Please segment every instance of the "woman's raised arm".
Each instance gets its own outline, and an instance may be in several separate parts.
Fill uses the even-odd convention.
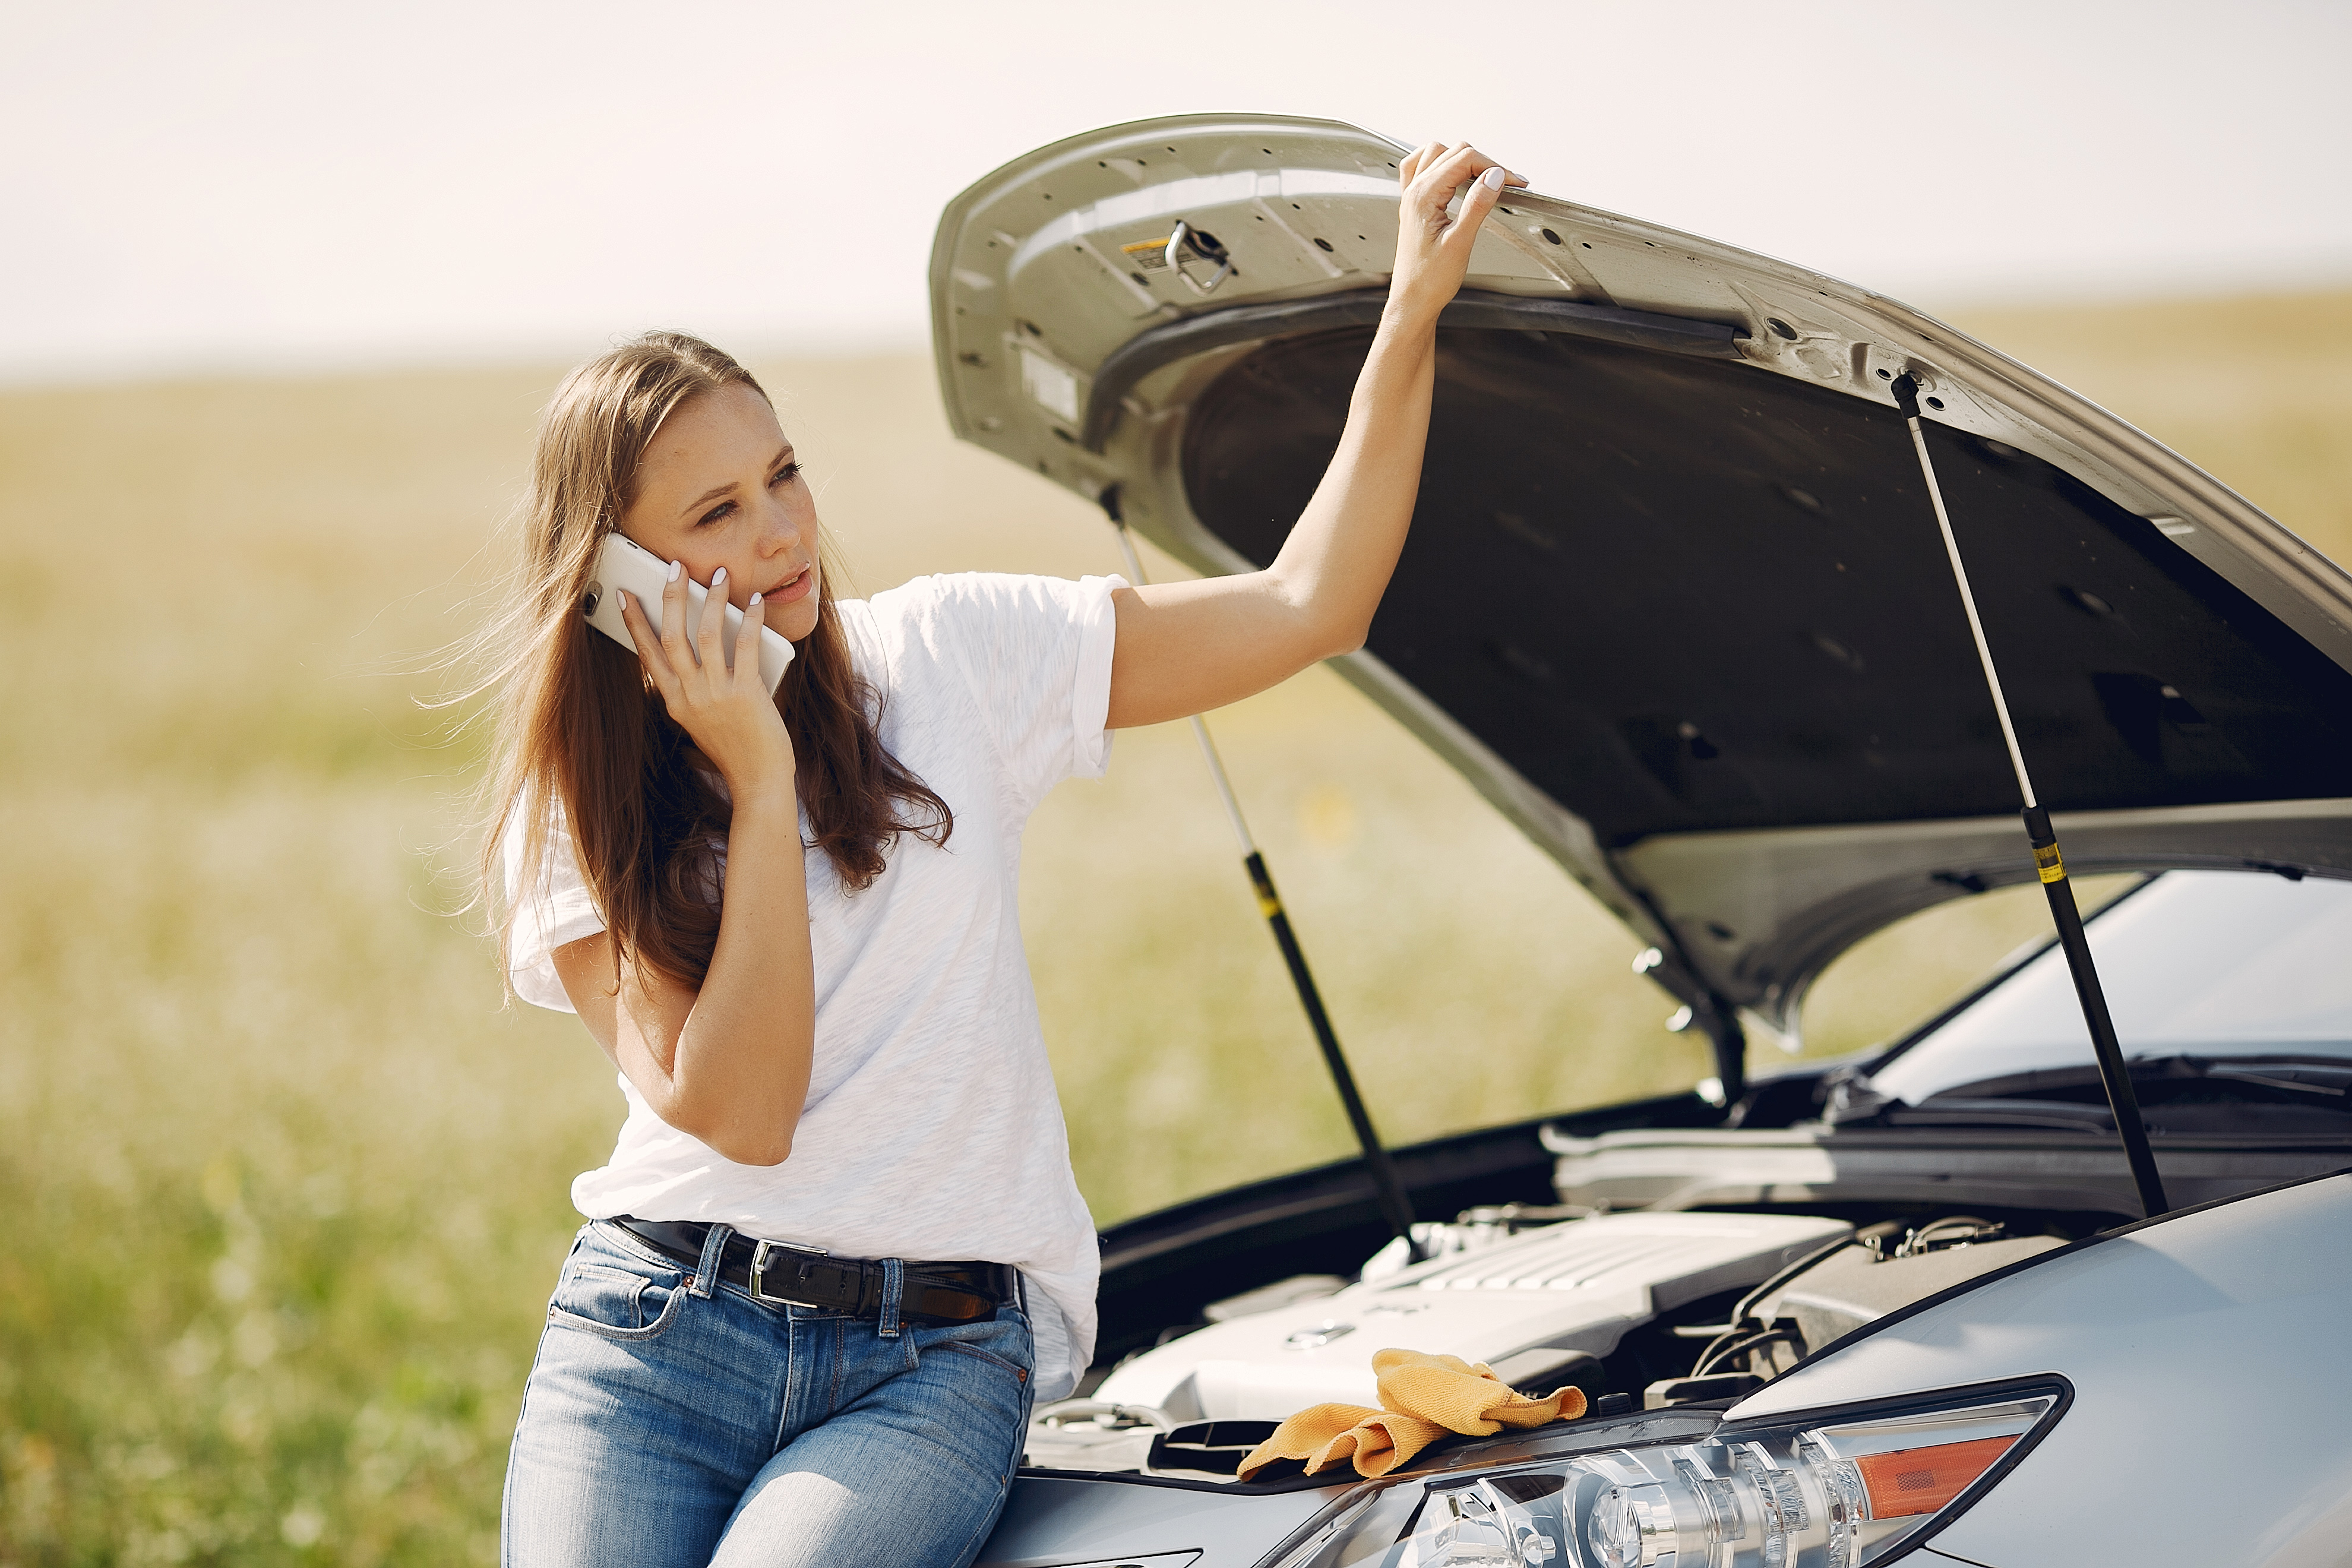
[[[1433,143],[1416,150],[1403,163],[1398,249],[1387,305],[1354,392],[1340,443],[1318,489],[1273,563],[1262,572],[1129,589],[1115,594],[1117,626],[1108,723],[1113,728],[1145,725],[1199,713],[1267,689],[1316,661],[1360,647],[1398,560],[1418,494],[1433,385],[1436,318],[1462,284],[1478,229],[1507,184],[1525,184],[1473,147]],[[1458,216],[1446,216],[1453,195],[1466,186]]]

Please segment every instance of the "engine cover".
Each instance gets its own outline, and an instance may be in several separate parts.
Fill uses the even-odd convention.
[[[1100,1401],[1154,1406],[1174,1420],[1278,1420],[1318,1402],[1378,1405],[1370,1359],[1381,1348],[1402,1347],[1495,1364],[1534,1350],[1577,1350],[1605,1357],[1624,1333],[1664,1311],[1721,1291],[1760,1283],[1783,1266],[1851,1232],[1845,1223],[1815,1217],[1729,1214],[1631,1213],[1571,1221],[1524,1233],[1474,1252],[1448,1256],[1331,1295],[1212,1325],[1136,1357],[1115,1371],[1094,1395]]]

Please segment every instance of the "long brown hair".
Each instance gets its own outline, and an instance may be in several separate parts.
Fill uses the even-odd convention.
[[[508,619],[485,640],[497,648],[490,678],[501,683],[496,764],[479,872],[494,910],[506,883],[505,842],[518,823],[522,849],[513,896],[526,900],[540,884],[559,813],[597,909],[623,961],[698,988],[708,972],[719,925],[718,860],[730,813],[633,652],[590,628],[580,607],[603,542],[633,501],[640,462],[665,418],[690,399],[738,384],[767,396],[749,371],[713,346],[680,332],[649,332],[576,368],[563,382],[541,421]],[[864,889],[885,869],[885,851],[901,832],[943,845],[953,828],[947,803],[891,755],[878,738],[879,696],[856,672],[832,597],[835,569],[828,549],[820,574],[819,617],[780,684],[775,700],[796,749],[798,796],[813,838],[850,889]],[[511,911],[500,923],[502,957],[510,943]]]

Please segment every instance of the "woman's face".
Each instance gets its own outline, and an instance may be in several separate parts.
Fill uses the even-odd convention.
[[[690,399],[669,414],[641,459],[637,496],[621,521],[622,533],[665,562],[680,561],[688,575],[707,586],[723,566],[728,599],[741,609],[755,592],[764,595],[765,625],[796,643],[814,630],[819,607],[818,521],[813,496],[771,406],[756,390],[737,383]]]

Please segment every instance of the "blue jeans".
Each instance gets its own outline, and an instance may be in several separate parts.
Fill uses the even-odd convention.
[[[992,1321],[946,1326],[900,1325],[889,1302],[880,1322],[814,1309],[764,1305],[716,1276],[726,1227],[714,1227],[699,1269],[682,1268],[616,1226],[596,1221],[580,1230],[558,1281],[510,1452],[503,1516],[503,1561],[510,1568],[702,1568],[702,1564],[961,1568],[974,1558],[1000,1514],[1020,1458],[1034,1382],[1029,1321],[1016,1305],[1000,1309]]]

